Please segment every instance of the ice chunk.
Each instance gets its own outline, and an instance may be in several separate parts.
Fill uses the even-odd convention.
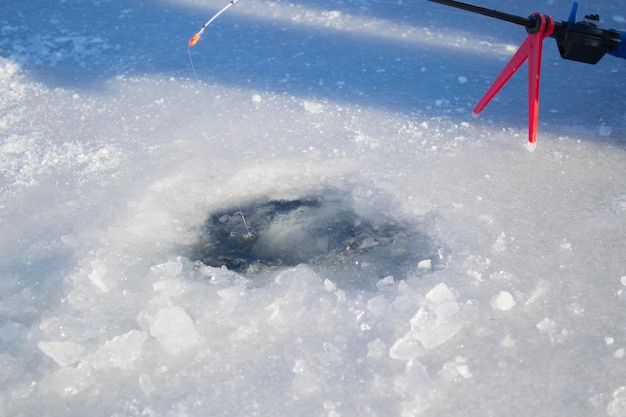
[[[108,292],[110,288],[107,282],[107,273],[105,265],[99,261],[95,261],[91,263],[92,268],[92,272],[88,276],[89,280],[96,286],[99,291],[104,292]]]
[[[54,372],[43,377],[39,385],[40,390],[45,393],[54,393],[62,397],[67,397],[74,396],[80,393],[93,383],[95,378],[92,368],[88,365],[81,362],[77,367],[69,366],[59,369]]]
[[[624,277],[623,275],[620,279],[621,284],[625,286],[626,286],[626,274]]]
[[[548,285],[544,282],[540,282],[537,286],[533,291],[533,292],[526,302],[525,304],[528,305],[535,303],[536,301],[547,294],[549,289]]]
[[[149,328],[150,334],[158,340],[164,349],[170,353],[175,354],[192,347],[196,346],[200,341],[200,336],[195,326],[193,321],[185,311],[184,309],[178,306],[172,306],[174,307],[164,308],[158,311],[155,316],[149,319]]]
[[[458,78],[458,82],[461,84],[464,84],[468,82],[468,81],[467,77],[463,76],[459,76]]]
[[[127,369],[132,368],[134,362],[142,356],[142,347],[144,342],[148,339],[148,335],[141,331],[133,330],[121,335],[119,335],[108,341],[93,355],[88,359],[94,369],[103,369],[116,368]]]
[[[335,283],[334,283],[328,279],[325,279],[323,283],[326,290],[326,291],[333,292],[337,291],[337,287]]]
[[[445,343],[458,333],[463,326],[463,323],[457,320],[447,320],[437,319],[423,329],[414,332],[415,338],[421,342],[425,349],[431,349]]]
[[[455,300],[455,294],[449,289],[445,283],[440,283],[432,289],[426,294],[426,298],[432,301],[436,302],[440,302],[450,300]]]
[[[64,367],[81,360],[85,352],[85,348],[83,345],[70,341],[59,342],[51,341],[49,342],[39,342],[38,347],[42,352],[54,360],[59,366]]]
[[[556,331],[557,326],[555,322],[547,318],[545,318],[539,322],[536,326],[538,330],[542,333],[552,333]]]
[[[563,242],[559,244],[559,248],[563,250],[571,250],[572,248],[572,247],[571,243],[567,241],[566,242],[565,238]]]
[[[404,359],[421,354],[419,348],[431,349],[444,343],[455,335],[463,327],[463,323],[456,315],[459,310],[459,306],[455,300],[456,296],[444,283],[440,283],[426,294],[426,302],[410,320],[411,330],[401,338],[397,340],[390,350],[390,356],[400,359]]]
[[[430,259],[426,259],[424,260],[423,260],[418,263],[418,269],[424,269],[428,270],[432,269],[432,262]]]
[[[607,412],[610,417],[626,417],[626,386],[622,386],[613,391],[613,400],[608,404],[607,408]]]
[[[380,295],[375,297],[371,299],[367,302],[367,308],[370,313],[375,317],[383,317],[389,313],[390,307],[388,300],[384,296]]]
[[[425,351],[424,347],[420,341],[418,341],[414,332],[409,332],[403,337],[398,339],[390,349],[389,351],[389,355],[392,359],[401,360],[410,360],[424,355]]]
[[[509,292],[505,291],[501,291],[497,294],[491,298],[490,304],[493,310],[508,311],[512,309],[516,304],[516,303],[513,297]]]
[[[389,275],[379,280],[376,284],[377,289],[381,289],[384,287],[390,286],[394,284],[395,280],[393,276]],[[625,281],[623,282],[626,282],[626,277],[624,277]]]

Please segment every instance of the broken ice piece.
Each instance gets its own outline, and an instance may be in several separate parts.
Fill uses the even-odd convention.
[[[48,342],[39,342],[38,347],[42,352],[54,360],[59,366],[64,367],[81,360],[85,352],[85,348],[83,345],[70,341],[58,342],[50,341]]]
[[[490,303],[492,309],[502,311],[508,311],[512,309],[516,304],[516,303],[513,297],[509,292],[505,291],[501,291],[492,297]]]
[[[418,269],[423,270],[428,270],[432,269],[432,262],[430,259],[426,259],[421,261],[418,263]]]

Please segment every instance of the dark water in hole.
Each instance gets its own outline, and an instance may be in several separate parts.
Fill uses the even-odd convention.
[[[420,232],[418,224],[403,223],[382,214],[372,219],[357,215],[349,198],[332,195],[322,195],[291,200],[262,200],[212,213],[203,226],[198,242],[191,249],[191,259],[210,266],[227,268],[247,275],[253,275],[271,268],[293,266],[304,263],[339,280],[355,281],[366,277],[370,280],[378,280],[390,274],[397,279],[405,277],[407,273],[418,273],[417,262],[430,259],[434,269],[441,267],[441,251],[425,233]]]

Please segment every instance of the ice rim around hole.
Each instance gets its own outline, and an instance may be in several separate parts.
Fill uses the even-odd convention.
[[[199,232],[198,238],[188,249],[188,259],[213,267],[226,268],[250,278],[257,277],[275,269],[306,264],[320,273],[331,274],[339,283],[371,286],[384,277],[392,276],[396,279],[403,279],[412,274],[421,274],[444,268],[447,249],[438,244],[425,230],[423,223],[417,220],[398,219],[389,214],[378,211],[360,213],[350,194],[330,190],[292,199],[260,198],[210,213]]]

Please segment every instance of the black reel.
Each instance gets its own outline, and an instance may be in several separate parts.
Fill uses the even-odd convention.
[[[556,40],[561,57],[565,59],[591,64],[595,64],[607,53],[617,49],[621,42],[620,37],[620,33],[614,30],[603,29],[584,21],[576,23],[564,22],[559,22],[555,24],[555,30],[552,36]],[[587,16],[587,18],[593,17],[599,21],[598,15]]]
[[[607,52],[615,51],[621,44],[620,33],[614,30],[599,28],[599,15],[587,15],[583,21],[575,22],[576,17],[577,3],[575,2],[567,22],[554,19],[554,30],[551,37],[556,39],[561,58],[595,65]],[[538,21],[534,14],[527,18],[452,0],[430,0],[430,1],[484,15],[524,26],[529,33],[536,33]]]

